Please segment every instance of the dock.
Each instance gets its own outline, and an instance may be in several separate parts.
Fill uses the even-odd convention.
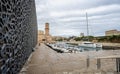
[[[116,50],[104,51],[93,51],[77,53],[58,53],[50,48],[44,44],[40,44],[42,45],[36,47],[36,49],[32,54],[30,58],[28,60],[19,74],[94,74],[98,73],[105,74],[101,72],[105,72],[109,74],[110,71],[111,74],[115,74],[116,71],[117,73],[115,61],[117,59],[105,59],[101,60],[101,68],[98,69],[97,66],[97,59],[95,58],[100,57],[104,57],[111,56],[117,55],[115,56],[120,56],[120,51]],[[89,61],[88,59],[89,57]],[[97,58],[99,59],[101,58]],[[107,69],[104,69],[105,68]]]

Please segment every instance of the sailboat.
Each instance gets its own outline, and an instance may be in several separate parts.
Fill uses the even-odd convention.
[[[86,11],[86,16],[87,28],[87,33],[88,41],[84,42],[83,41],[80,45],[79,43],[79,46],[84,47],[97,48],[102,48],[102,44],[94,43],[89,41],[89,33],[88,20],[88,16]]]

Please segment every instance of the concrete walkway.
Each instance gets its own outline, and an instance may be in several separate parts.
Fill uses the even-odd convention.
[[[46,46],[47,45],[41,44],[41,46],[36,49],[34,53],[33,53],[31,57],[24,67],[21,73],[19,74],[64,74],[68,72],[73,72],[74,70],[78,70],[84,67],[85,65],[83,64],[79,64],[81,63],[85,63],[85,59],[84,57],[86,56],[82,56],[79,54],[73,55],[76,53],[58,53]]]
[[[98,51],[100,52],[92,51],[88,52],[74,53],[58,53],[53,50],[45,45],[43,44],[42,44],[36,48],[35,52],[33,52],[27,63],[25,65],[20,73],[21,74],[82,74],[79,72],[86,72],[86,70],[90,71],[95,70],[95,71],[97,70],[96,63],[97,65],[96,61],[96,57],[103,57],[111,55],[119,55],[120,51]],[[90,66],[88,70],[86,63],[87,62],[86,60],[89,55],[90,61]],[[110,67],[110,65],[104,64],[103,65],[104,67],[102,68],[107,67],[106,69]],[[114,64],[112,65],[111,66],[110,70],[112,69]],[[107,63],[110,62],[109,59]],[[89,72],[86,74],[90,74]],[[106,64],[106,59],[105,62]],[[113,59],[112,61],[114,61]]]

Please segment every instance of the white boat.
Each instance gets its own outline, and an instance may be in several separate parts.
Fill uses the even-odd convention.
[[[62,43],[62,45],[60,44],[51,44],[50,46],[54,49],[62,51],[66,53],[67,52],[69,52],[65,47]]]
[[[91,42],[81,42],[83,43],[79,44],[79,46],[84,47],[97,48],[102,48],[102,44],[95,43]]]
[[[86,17],[87,27],[87,31],[88,41],[81,43],[83,44],[77,44],[80,46],[85,47],[98,48],[102,48],[102,44],[94,43],[89,41],[89,32],[88,21],[88,17],[86,12]]]

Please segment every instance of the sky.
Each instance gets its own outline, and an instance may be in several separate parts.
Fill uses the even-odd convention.
[[[86,15],[86,11],[88,15],[88,23],[89,31],[89,35],[98,36],[103,36],[105,35],[105,31],[109,30],[116,29],[120,31],[120,0],[35,0],[36,2],[36,10],[37,16],[38,30],[44,30],[45,23],[48,22],[50,25],[50,34],[54,36],[79,36],[81,32],[82,33],[87,34],[87,28]]]

